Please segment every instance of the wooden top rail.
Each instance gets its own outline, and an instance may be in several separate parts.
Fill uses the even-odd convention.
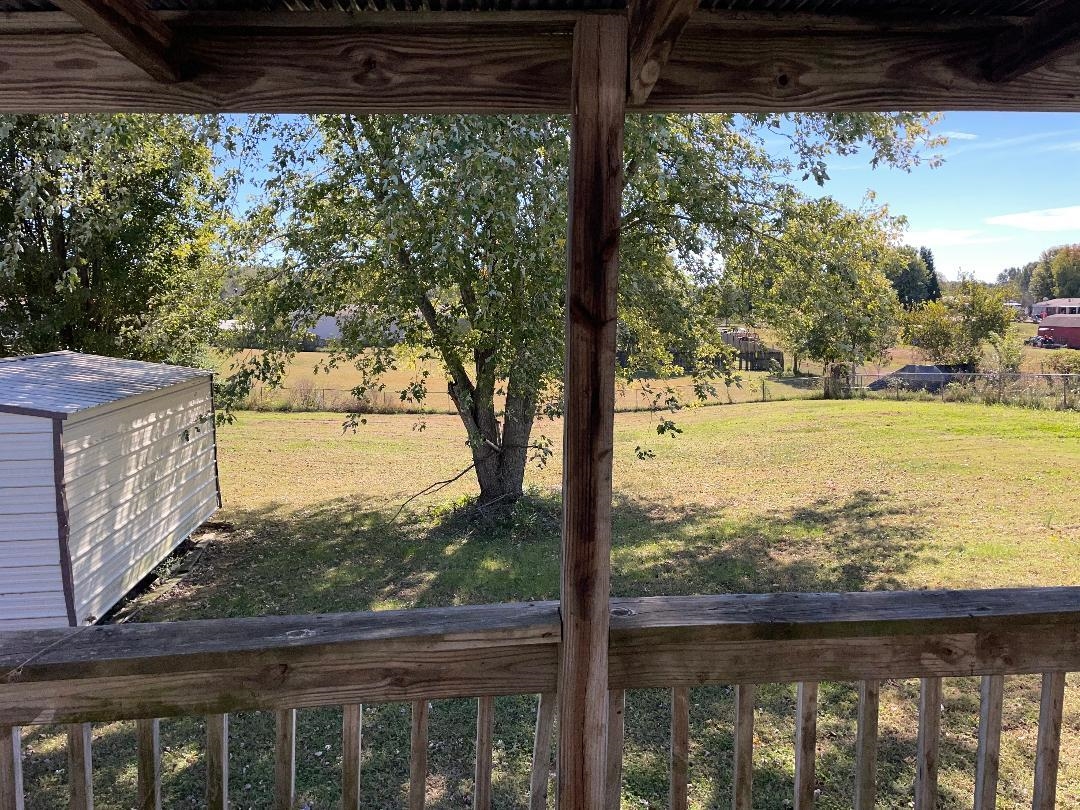
[[[556,689],[560,628],[557,602],[530,603],[312,616],[269,617],[0,633],[0,725],[109,720],[355,703],[551,692]],[[720,682],[737,683],[926,677],[1080,670],[1080,587],[1005,590],[743,595],[612,599],[609,684],[615,689],[686,686]]]

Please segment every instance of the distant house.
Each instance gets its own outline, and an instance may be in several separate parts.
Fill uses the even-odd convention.
[[[1080,349],[1080,311],[1076,314],[1054,314],[1046,316],[1041,321],[1037,332],[1040,337],[1046,337],[1057,343],[1063,344],[1074,349]],[[1060,299],[1078,301],[1080,299]]]
[[[1040,319],[1047,316],[1060,315],[1080,315],[1080,298],[1074,297],[1045,300],[1034,304],[1031,311],[1032,316]]]

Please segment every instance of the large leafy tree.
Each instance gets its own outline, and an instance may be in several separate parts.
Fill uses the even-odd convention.
[[[985,342],[998,342],[1007,337],[1013,319],[1012,312],[1005,306],[1003,290],[964,277],[956,286],[952,293],[935,302],[928,302],[906,314],[904,324],[904,336],[910,344],[919,348],[923,356],[931,362],[963,366],[975,370],[982,362]]]
[[[532,432],[535,418],[559,412],[562,362],[568,132],[566,119],[531,117],[393,117],[319,116],[307,119],[261,119],[251,128],[255,155],[269,155],[261,202],[249,215],[238,243],[248,247],[247,264],[271,266],[246,285],[244,317],[254,325],[268,351],[248,358],[232,375],[226,393],[240,394],[255,380],[279,382],[297,335],[325,314],[340,314],[345,322],[341,347],[327,363],[352,362],[363,372],[362,396],[400,361],[402,344],[415,356],[439,359],[446,371],[445,383],[465,427],[484,504],[520,495],[528,455],[544,449]],[[744,306],[730,277],[753,270],[726,257],[752,254],[754,245],[777,239],[789,210],[799,202],[788,178],[795,174],[824,179],[827,155],[868,146],[875,160],[911,167],[927,139],[924,116],[900,114],[739,118],[734,116],[630,117],[627,123],[619,336],[620,371],[627,376],[689,374],[704,393],[715,375],[730,374],[717,324]],[[400,396],[421,402],[435,381],[420,372]],[[790,155],[778,159],[765,148],[763,132],[789,139]],[[673,424],[661,418],[660,432]]]
[[[196,362],[215,331],[221,274],[215,255],[213,154],[207,135],[197,120],[178,116],[54,116],[0,115],[0,354],[19,354],[67,348],[103,354],[173,362]]]
[[[886,274],[896,291],[897,296],[904,307],[908,309],[930,300],[936,300],[941,294],[936,275],[933,269],[933,259],[927,247],[917,251],[913,248],[904,248],[896,251],[884,269]]]

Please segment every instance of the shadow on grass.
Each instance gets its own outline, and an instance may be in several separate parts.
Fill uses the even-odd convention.
[[[226,616],[326,612],[558,598],[560,505],[557,496],[535,493],[497,515],[484,515],[459,503],[390,521],[388,514],[351,500],[334,500],[296,511],[280,506],[230,512],[231,530],[220,535],[185,583],[140,610],[139,621],[157,621]],[[897,588],[912,565],[926,550],[918,513],[891,501],[888,493],[863,491],[842,502],[819,501],[797,510],[744,519],[701,507],[680,507],[620,495],[615,507],[613,592],[623,595]],[[668,693],[649,689],[629,694],[624,792],[626,800],[643,807],[664,806],[667,793]],[[468,806],[471,796],[475,701],[436,702],[431,715],[428,805],[435,808]],[[409,706],[391,705],[365,707],[364,791],[373,807],[403,806],[407,795]],[[732,708],[729,689],[713,687],[694,690],[694,749],[709,754],[694,761],[695,797],[703,806],[724,806],[729,800]],[[299,712],[297,788],[303,804],[316,808],[337,806],[340,780],[340,710],[318,709]],[[235,715],[231,731],[231,789],[235,807],[268,807],[273,783],[272,714],[253,712]],[[497,700],[495,805],[519,807],[527,789],[536,698],[525,696]],[[201,807],[204,777],[202,720],[185,718],[162,722],[163,762],[168,807]],[[134,794],[134,741],[129,723],[97,727],[94,746],[100,809],[130,807]],[[56,730],[41,729],[27,739],[31,747],[54,752],[32,756],[26,768],[32,808],[63,807],[63,745]],[[767,801],[791,795],[790,741],[769,745],[757,763],[755,787]],[[762,691],[761,727],[776,735],[790,723],[793,703],[782,686]],[[822,783],[843,784],[850,761],[831,752],[822,758]]]

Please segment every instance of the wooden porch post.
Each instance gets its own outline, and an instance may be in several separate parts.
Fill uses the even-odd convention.
[[[625,16],[585,16],[577,23],[574,37],[567,281],[561,609],[562,635],[559,687],[558,807],[562,810],[595,810],[604,806],[608,717],[608,649],[616,300],[622,184],[622,153],[627,74]]]

